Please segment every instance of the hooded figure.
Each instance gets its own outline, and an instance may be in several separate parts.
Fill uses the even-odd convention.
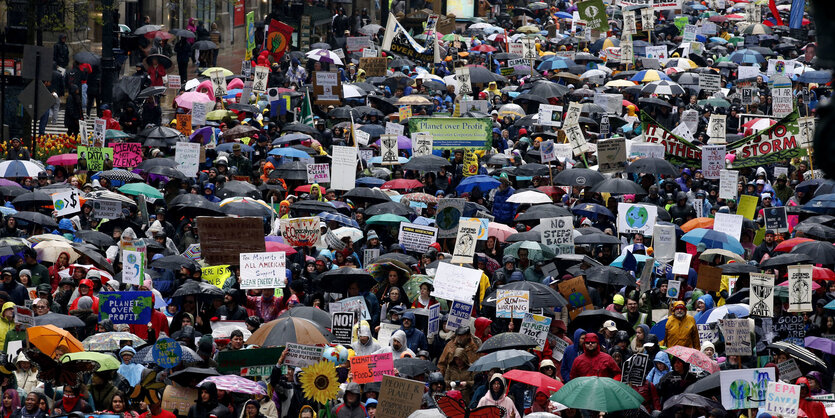
[[[2,309],[0,312],[0,347],[5,347],[6,343],[6,337],[8,332],[15,329],[14,315],[15,307],[15,302],[10,301],[3,304]],[[10,314],[6,314],[6,310],[11,310]]]
[[[507,417],[520,417],[520,415],[511,399],[507,397],[506,393],[507,385],[504,378],[501,374],[497,373],[491,377],[489,384],[487,393],[482,397],[478,404],[478,407],[485,406],[499,406],[505,408]]]
[[[584,376],[596,376],[613,378],[621,373],[621,369],[611,356],[607,353],[601,352],[599,338],[596,333],[590,333],[585,334],[584,347],[584,352],[575,359],[571,368],[570,377],[572,378]]]
[[[26,393],[30,392],[40,383],[37,378],[38,371],[34,364],[26,357],[22,350],[18,355],[15,361],[15,369],[14,373],[19,389]]]
[[[213,382],[205,382],[198,389],[198,397],[195,405],[191,406],[188,412],[188,418],[208,418],[212,416],[219,418],[229,418],[229,409],[219,404],[216,386]]]
[[[583,347],[580,340],[586,333],[585,329],[579,328],[574,332],[573,339],[573,344],[570,345],[565,349],[561,363],[560,374],[562,378],[562,381],[567,383],[570,379],[570,372],[574,361],[582,352]]]
[[[407,344],[409,349],[415,352],[428,349],[428,342],[426,337],[421,330],[418,330],[415,326],[415,316],[413,312],[407,312],[402,316],[401,329],[405,334],[407,338]],[[409,324],[408,329],[404,323],[409,320]]]
[[[658,385],[662,377],[663,377],[670,372],[672,366],[669,360],[669,356],[664,352],[658,352],[654,359],[654,366],[646,376],[646,380],[654,385]],[[659,366],[664,366],[660,368]]]
[[[712,309],[713,309],[714,305],[713,299],[711,295],[702,295],[698,300],[696,304],[698,308],[698,301],[704,303],[704,310],[695,313],[694,320],[698,321],[701,316]]]
[[[665,339],[662,345],[669,347],[679,345],[700,350],[700,342],[696,322],[692,316],[687,315],[686,308],[683,301],[678,301],[674,303],[673,314],[668,316],[666,327]]]
[[[122,363],[117,371],[117,373],[125,378],[132,388],[140,382],[144,368],[141,364],[127,363],[123,357],[126,354],[130,354],[132,357],[136,355],[136,350],[129,346],[124,346],[119,352],[119,356]]]
[[[351,382],[346,385],[345,392],[342,403],[333,407],[332,412],[336,418],[366,418],[368,415],[364,405],[361,401],[361,390],[359,384]]]
[[[241,413],[240,418],[266,418],[260,411],[261,404],[257,400],[251,399],[246,401],[242,409]],[[254,406],[255,410],[255,415],[250,415],[247,410],[247,407],[250,405]]]
[[[415,357],[415,353],[408,348],[406,333],[402,330],[397,330],[392,334],[389,347],[380,348],[376,354],[384,352],[391,351],[394,359],[402,358],[408,356]]]
[[[352,344],[351,348],[355,351],[356,355],[361,356],[372,354],[381,349],[381,346],[373,339],[370,327],[364,320],[358,327],[358,340]]]

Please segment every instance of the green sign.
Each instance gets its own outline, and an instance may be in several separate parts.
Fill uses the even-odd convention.
[[[112,166],[113,156],[113,148],[101,147],[97,147],[77,146],[77,154],[79,159],[85,159],[87,163],[87,169],[93,171],[100,171],[104,170],[105,160],[110,161],[110,166]]]
[[[689,18],[686,16],[677,16],[674,21],[675,26],[679,29],[680,34],[682,34],[686,25],[689,24]]]
[[[269,348],[264,348],[222,351],[218,353],[217,362],[218,364],[217,371],[221,373],[240,373],[243,368],[255,366],[262,366],[265,364],[276,364],[281,355],[285,347],[271,347]]]
[[[577,4],[578,10],[581,18],[587,22],[587,29],[603,31],[609,31],[608,18],[603,0],[588,0]]]
[[[491,148],[493,124],[491,118],[448,118],[428,117],[424,118],[412,117],[409,121],[410,132],[427,132],[432,134],[433,140],[433,150],[451,150],[458,149],[483,150],[487,151]]]
[[[246,14],[245,18],[246,20],[245,25],[247,42],[246,47],[246,54],[245,59],[252,59],[252,51],[256,48],[255,39],[254,12],[251,11]]]
[[[244,377],[251,377],[260,376],[265,377],[271,375],[274,365],[261,365],[259,366],[252,366],[244,367],[240,369],[240,375]]]

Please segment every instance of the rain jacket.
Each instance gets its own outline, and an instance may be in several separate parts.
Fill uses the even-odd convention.
[[[188,413],[188,418],[208,418],[211,414],[218,418],[228,418],[229,414],[229,409],[218,403],[218,398],[216,386],[213,382],[205,382],[198,389],[198,397],[196,401],[196,404],[190,407]],[[200,395],[200,388],[206,389],[210,396],[209,402],[202,402]]]
[[[351,382],[346,388],[342,403],[333,407],[332,414],[337,418],[364,418],[368,416],[366,409],[361,401],[361,392],[357,383]],[[350,406],[347,401],[347,394],[352,391],[358,394],[359,399],[358,399],[356,404]]]
[[[586,341],[598,341],[597,347],[592,351],[585,351],[575,359],[571,368],[570,377],[572,378],[584,376],[596,376],[613,378],[621,374],[621,369],[610,355],[600,351],[600,346],[599,339],[596,334],[588,333],[585,338]]]
[[[665,352],[659,351],[656,355],[653,363],[654,363],[652,368],[646,377],[646,380],[654,385],[658,385],[662,377],[669,373],[672,368],[669,357]],[[660,371],[656,366],[655,368],[655,363],[661,363],[667,366],[664,371]]]
[[[371,335],[370,326],[364,321],[360,325],[358,331],[358,336],[369,336],[368,341],[364,344],[358,339],[350,346],[358,356],[370,355],[382,348]]]
[[[694,316],[694,320],[697,321],[701,318],[701,316],[714,307],[714,302],[712,296],[708,295],[703,295],[697,300],[701,300],[705,305],[705,310],[701,312],[696,312]]]
[[[5,347],[6,337],[7,333],[15,328],[15,324],[13,320],[9,322],[2,314],[6,309],[15,309],[15,302],[10,301],[5,303],[0,311],[0,347]]]
[[[209,201],[214,203],[218,203],[222,200],[214,194],[216,190],[215,185],[211,183],[208,183],[204,186],[203,191],[203,197]],[[205,194],[205,190],[207,190],[207,189],[211,191],[211,194]]]
[[[681,319],[676,318],[675,315],[669,315],[667,320],[665,338],[661,345],[669,347],[678,345],[695,349],[700,350],[700,343],[697,326],[695,320],[692,316],[686,315]],[[679,304],[683,305],[683,302],[680,301],[675,304]]]
[[[412,325],[410,328],[406,329],[401,326],[401,329],[405,334],[407,338],[407,344],[409,349],[415,352],[422,350],[428,350],[428,342],[426,337],[423,332],[416,328],[415,316],[413,312],[406,312],[402,319],[407,319],[411,320]]]
[[[381,348],[376,354],[388,352],[392,352],[394,360],[395,359],[403,358],[404,355],[408,355],[415,358],[415,353],[408,348],[407,341],[406,333],[402,330],[397,330],[392,334],[389,346]],[[401,348],[399,351],[395,350],[391,344],[395,339],[401,343]]]
[[[438,361],[438,367],[442,374],[444,373],[446,368],[452,363],[455,351],[458,348],[463,348],[465,357],[467,358],[467,363],[471,364],[479,358],[479,354],[477,352],[480,346],[476,340],[470,335],[467,343],[461,347],[456,341],[457,337],[453,336],[445,346],[441,355]]]
[[[478,404],[478,407],[485,406],[499,406],[504,408],[507,412],[505,416],[510,417],[521,417],[515,406],[514,402],[506,396],[507,390],[507,384],[505,379],[500,374],[496,373],[491,378],[487,387],[487,392],[481,399]],[[493,382],[498,379],[502,385],[499,397],[494,396],[491,389]]]
[[[492,213],[496,222],[507,224],[511,224],[518,208],[518,204],[506,202],[513,195],[515,191],[514,187],[509,187],[503,191],[497,187],[492,197]]]
[[[319,191],[317,201],[324,202],[325,200],[324,196],[324,192],[319,184],[315,183],[317,184],[312,184],[310,188],[311,192],[311,197],[312,195],[312,191],[315,189]]]
[[[78,285],[84,285],[88,286],[89,290],[87,295],[82,295],[79,293],[78,297],[75,298],[71,304],[69,309],[70,311],[78,309],[78,303],[81,297],[86,296],[90,297],[92,299],[93,303],[92,309],[94,313],[98,314],[99,310],[99,297],[95,296],[93,291],[94,287],[92,280],[84,278],[80,281]]]
[[[573,363],[582,351],[579,340],[582,335],[586,334],[585,329],[579,328],[574,333],[573,340],[573,344],[570,345],[565,349],[561,363],[560,373],[563,381],[567,383],[570,379],[570,373]]]
[[[16,369],[14,372],[18,387],[22,391],[27,394],[30,392],[40,383],[37,378],[37,371],[36,364],[31,362],[25,355],[23,352],[20,352],[15,361]],[[18,364],[22,362],[30,362],[30,368],[25,371]]]

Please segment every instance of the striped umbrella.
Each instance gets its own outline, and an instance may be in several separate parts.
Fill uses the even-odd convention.
[[[0,162],[0,177],[8,178],[27,177],[35,177],[39,173],[43,171],[43,168],[34,162],[23,160],[10,160],[6,161]]]
[[[199,387],[208,382],[214,383],[217,389],[238,393],[253,395],[266,395],[265,389],[263,388],[254,381],[237,375],[223,375],[221,376],[212,376],[208,377],[198,384]]]
[[[646,94],[667,95],[667,96],[683,94],[685,93],[684,89],[678,84],[674,82],[665,80],[651,82],[644,86],[641,91],[642,94]]]
[[[662,72],[655,70],[642,70],[634,75],[630,80],[632,81],[643,82],[643,83],[656,81],[663,80],[672,81],[667,75]]]

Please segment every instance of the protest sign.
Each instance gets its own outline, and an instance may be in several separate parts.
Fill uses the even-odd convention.
[[[390,375],[384,375],[381,383],[378,402],[375,415],[376,418],[407,418],[412,412],[420,409],[424,392],[425,386],[423,382],[397,377]]]
[[[161,405],[164,410],[169,411],[178,411],[177,416],[186,416],[191,406],[195,405],[195,400],[198,396],[198,390],[195,388],[183,387],[175,383],[166,386],[162,396]]]
[[[721,90],[721,76],[718,74],[701,73],[699,76],[699,88],[709,93],[715,92]]]
[[[773,78],[774,86],[771,90],[773,100],[772,101],[772,115],[779,117],[783,117],[791,114],[794,108],[794,98],[792,94],[791,82],[790,80],[787,87],[778,87],[778,78],[787,78],[783,76]]]
[[[592,302],[588,290],[582,277],[574,277],[574,278],[562,281],[558,283],[558,289],[561,294],[569,303],[569,308],[578,310],[593,309]]]
[[[107,120],[100,118],[95,118],[94,122],[93,147],[103,147],[105,143],[106,133],[106,128]]]
[[[81,206],[80,195],[79,191],[73,189],[64,192],[54,193],[51,196],[55,213],[58,217],[72,214],[81,211]]]
[[[157,340],[152,349],[152,354],[154,362],[156,365],[165,369],[170,369],[177,366],[180,362],[182,357],[182,348],[179,343],[172,339],[167,337],[164,337]]]
[[[768,383],[765,404],[759,409],[759,413],[767,413],[774,416],[789,417],[794,417],[798,416],[800,391],[800,385],[796,385],[772,381]],[[780,372],[781,381],[784,377],[783,372],[780,367],[781,363],[777,365]],[[785,381],[790,381],[797,377],[801,376],[799,369],[795,378],[786,378]],[[795,362],[792,358],[790,361]]]
[[[667,289],[666,297],[672,299],[679,299],[680,292],[682,281],[680,280],[669,280],[668,284]]]
[[[722,232],[738,240],[740,239],[743,220],[743,215],[738,215],[716,212],[714,219],[714,231]]]
[[[695,41],[697,32],[697,25],[687,24],[684,28],[683,36],[682,37],[682,41],[687,43]]]
[[[776,364],[779,372],[780,381],[790,382],[802,376],[802,374],[795,359],[791,358],[787,360]]]
[[[197,126],[202,126],[206,124],[206,119],[209,109],[209,104],[202,102],[194,102],[192,109],[192,125]],[[203,143],[208,142],[204,139]]]
[[[433,304],[428,309],[428,313],[427,336],[437,335],[440,330],[440,321],[441,317],[440,308],[440,304]]]
[[[143,155],[140,143],[117,143],[113,145],[113,166],[115,167],[130,168],[138,166],[143,160]]]
[[[460,219],[458,226],[458,232],[451,262],[458,264],[472,263],[476,245],[478,240],[478,235],[481,225],[480,220]]]
[[[370,77],[385,76],[386,73],[388,60],[384,57],[376,57],[376,53],[374,57],[364,57],[360,58],[360,63],[359,68],[365,70],[367,76]]]
[[[565,349],[568,347],[568,343],[562,339],[558,338],[553,341],[552,352],[552,358],[558,361],[562,361],[563,355],[564,357]]]
[[[281,225],[281,234],[286,243],[294,247],[311,247],[317,243],[320,237],[321,231],[319,225],[320,221],[320,217],[306,217],[304,218],[298,218],[282,219],[280,223]]]
[[[368,263],[376,259],[380,256],[380,250],[379,248],[375,248],[371,249],[367,248],[363,249],[363,260],[362,258],[363,263]]]
[[[399,164],[398,159],[398,151],[399,153],[397,135],[389,134],[380,135],[380,151],[382,158],[382,165],[392,165]],[[392,124],[390,123],[386,125]]]
[[[757,206],[759,199],[757,196],[745,195],[739,196],[739,203],[737,209],[737,213],[750,220],[754,220]]]
[[[255,66],[254,77],[252,88],[252,91],[256,93],[262,94],[266,92],[268,84],[269,68],[265,66]],[[242,98],[244,97],[242,94]]]
[[[471,82],[469,68],[467,67],[456,67],[455,70],[455,80],[457,83],[457,94],[465,96],[473,93]]]
[[[646,31],[650,31],[654,28],[655,18],[654,11],[653,7],[647,7],[641,9],[641,15],[642,29]]]
[[[380,328],[377,339],[379,344],[383,347],[389,346],[391,335],[395,332],[400,329],[400,324],[395,324],[381,323]]]
[[[284,364],[293,367],[299,367],[303,368],[317,363],[321,359],[324,348],[319,346],[298,344],[288,342],[286,347],[287,353],[284,360]]]
[[[140,324],[145,325],[151,321],[151,316],[154,305],[151,291],[125,291],[123,292],[100,292],[98,296],[99,298],[99,322],[108,319],[115,324]]]
[[[653,239],[654,257],[660,260],[673,261],[675,254],[675,227],[670,225],[655,225],[653,233]]]
[[[314,71],[313,83],[315,98],[314,104],[319,105],[333,105],[337,106],[341,105],[342,92],[341,79],[336,71]]]
[[[329,305],[330,312],[351,312],[356,314],[360,320],[365,320],[367,321],[371,319],[370,313],[364,298],[361,296],[355,296],[342,299],[336,302],[331,302]]]
[[[644,379],[650,368],[654,363],[650,361],[648,353],[637,353],[632,356],[624,363],[621,381],[631,385],[640,386],[644,384]]]
[[[770,317],[774,316],[774,293],[773,295],[774,278],[774,274],[758,273],[749,273],[750,281],[750,294],[749,303],[751,316]]]
[[[785,207],[781,206],[782,207],[771,207],[763,208],[763,211],[766,229],[774,230],[778,233],[789,232],[787,215]]]
[[[340,344],[350,344],[352,341],[352,328],[354,324],[356,316],[354,312],[331,312],[332,320],[332,327],[331,331],[334,336],[334,342]]]
[[[459,222],[464,210],[465,203],[465,199],[455,198],[443,198],[438,201],[436,213],[435,223],[438,228],[438,238],[453,238],[457,237],[458,227]]]
[[[579,12],[582,19],[586,21],[586,28],[604,32],[609,30],[608,18],[603,0],[588,0],[576,4]]]
[[[217,70],[210,73],[209,76],[212,84],[212,88],[214,93],[214,97],[221,97],[227,95],[227,83],[223,71]]]
[[[358,36],[356,37],[346,37],[346,42],[345,47],[348,52],[353,52],[360,51],[364,49],[368,49],[373,48],[373,44],[371,41],[370,36]]]
[[[252,366],[244,367],[240,369],[240,376],[245,377],[260,377],[265,378],[270,376],[275,366],[273,365],[259,365],[257,366]]]
[[[704,344],[705,342],[709,342],[713,343],[719,341],[719,334],[716,328],[715,324],[697,324],[697,327],[701,344]]]
[[[656,221],[657,213],[657,208],[651,204],[646,206],[626,203],[618,203],[618,233],[632,234],[640,232],[645,235],[653,235],[653,228]]]
[[[122,262],[123,266],[122,273],[122,283],[139,286],[145,279],[145,252],[136,251],[122,250]]]
[[[395,375],[394,371],[393,356],[391,352],[385,353],[351,357],[350,363],[351,365],[352,381],[359,384],[363,384],[382,381],[384,375]]]
[[[711,114],[706,133],[710,137],[709,144],[721,144],[726,142],[726,115],[716,114]],[[703,146],[703,154],[705,150]],[[718,174],[717,177],[711,177],[714,178],[718,178]]]
[[[565,115],[564,124],[565,127],[573,126],[579,123],[580,114],[582,113],[582,105],[577,102],[569,102],[569,105]]]
[[[255,289],[280,288],[286,286],[286,264],[284,252],[264,252],[260,253],[240,253],[240,289]]]
[[[538,345],[535,349],[541,351],[545,345],[552,320],[552,318],[547,316],[525,313],[519,332],[530,337],[536,341]]]
[[[563,107],[554,105],[541,104],[538,111],[539,121],[540,125],[560,127],[562,121],[562,113]]]
[[[721,287],[721,283],[722,269],[704,264],[699,266],[697,282],[697,288],[703,290],[703,291],[716,292],[720,291]]]
[[[232,275],[230,265],[219,265],[217,266],[207,266],[201,267],[202,277],[205,280],[209,283],[219,288],[223,288],[226,281]]]
[[[229,264],[236,265],[240,262],[239,256],[240,252],[265,252],[263,219],[255,217],[241,217],[237,218],[198,216],[197,220],[202,256],[209,265]]]
[[[421,253],[425,252],[428,246],[436,242],[438,233],[438,228],[410,223],[399,223],[399,243],[404,247],[406,251],[412,251]]]
[[[672,271],[673,275],[688,275],[692,256],[693,254],[676,252],[674,257],[674,261]]]
[[[602,140],[597,142],[597,150],[599,167],[598,171],[602,173],[607,173],[622,172],[626,165],[626,144],[624,138],[616,138],[618,139]]]
[[[529,312],[530,302],[530,292],[526,290],[498,289],[496,295],[496,316],[500,318],[524,318],[525,313]]]
[[[30,327],[35,326],[34,315],[32,309],[27,307],[19,306],[15,306],[14,321],[15,324],[20,325],[24,327]]]
[[[421,156],[428,155],[432,154],[433,146],[433,138],[431,134],[426,132],[418,132],[411,135],[412,143],[412,149],[414,156]]]
[[[239,373],[242,368],[247,367],[267,365],[275,365],[278,361],[285,348],[283,347],[272,347],[268,348],[249,348],[245,350],[225,350],[217,353],[217,372],[224,374]]]
[[[469,268],[446,263],[439,263],[433,284],[432,296],[439,298],[448,300],[471,301],[475,295],[480,280],[483,273],[479,270]]]
[[[168,88],[179,90],[181,87],[181,79],[179,75],[167,74],[169,75],[166,75],[168,86]]]
[[[556,255],[565,254],[574,254],[574,242],[573,233],[574,229],[572,216],[557,217],[540,219],[541,243],[554,251]]]
[[[330,183],[330,165],[327,163],[320,164],[306,164],[307,172],[307,181],[309,184],[320,183]]]
[[[666,60],[668,57],[668,51],[666,46],[663,45],[659,46],[645,46],[645,54],[647,58],[652,58],[662,60]]]
[[[454,330],[461,326],[468,325],[469,326],[473,304],[459,301],[453,301],[448,315],[448,319],[445,327],[450,330]]]
[[[800,147],[808,148],[812,146],[812,142],[814,138],[815,128],[815,121],[814,117],[802,117],[798,119],[798,124],[800,131]],[[778,175],[775,168],[775,177],[779,176]]]
[[[719,179],[721,172],[725,167],[725,158],[726,154],[724,145],[704,145],[702,148],[702,169],[704,177],[710,179]]]
[[[357,148],[348,146],[333,146],[332,160],[331,165],[331,188],[338,190],[350,190],[356,187],[356,170],[358,154]]]
[[[543,163],[545,163],[556,160],[556,155],[555,151],[554,146],[555,145],[553,140],[547,140],[540,143],[541,152],[541,159]]]
[[[180,133],[186,137],[190,136],[192,132],[192,125],[191,114],[176,114],[176,128]]]
[[[175,146],[175,158],[177,170],[189,177],[195,177],[199,168],[200,148],[200,144],[187,142],[177,142]]]
[[[779,315],[773,323],[772,321],[772,332],[776,338],[794,344],[801,346],[805,346],[806,329],[805,322],[802,314],[798,315],[790,315]]]
[[[78,158],[86,160],[87,166],[88,169],[94,171],[100,171],[104,170],[107,160],[112,162],[113,154],[113,148],[107,147],[92,147],[78,146],[77,149]]]
[[[796,265],[788,267],[789,307],[787,312],[807,312],[812,311],[812,283],[813,265]]]
[[[726,355],[731,355],[748,356],[752,355],[751,332],[753,329],[751,320],[747,318],[726,318],[720,320],[720,327],[725,340],[725,351]]]
[[[737,183],[739,176],[739,171],[735,170],[720,170],[720,180],[719,197],[723,199],[730,199],[735,200],[737,195]]]
[[[493,123],[490,118],[470,118],[458,117],[454,118],[434,117],[412,117],[408,123],[410,132],[425,132],[431,134],[433,138],[433,150],[451,150],[460,149],[483,150],[488,151],[492,145],[492,135]]]

